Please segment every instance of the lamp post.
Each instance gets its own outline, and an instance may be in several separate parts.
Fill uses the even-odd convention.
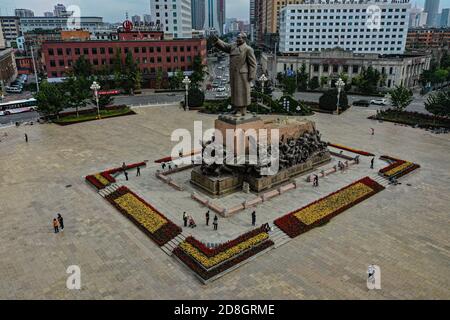
[[[90,89],[94,91],[94,95],[96,100],[97,109],[98,117],[98,119],[102,118],[100,116],[99,103],[98,92],[100,89],[101,88],[99,84],[95,81],[94,81],[91,86]]]
[[[185,77],[182,82],[184,85],[185,83],[185,111],[187,111],[189,110],[188,99],[188,94],[189,86],[191,82],[191,81],[188,76],[185,76]]]
[[[259,80],[261,83],[261,91],[262,89],[261,94],[262,92],[261,99],[261,103],[265,104],[264,103],[264,98],[263,98],[265,86],[265,82],[269,80],[268,79],[265,75],[264,72],[259,79]],[[259,110],[258,104],[257,105],[257,114]]]
[[[339,113],[339,108],[340,98],[340,94],[345,85],[345,83],[340,77],[336,82],[335,84],[337,88],[338,92],[337,99],[337,116]]]

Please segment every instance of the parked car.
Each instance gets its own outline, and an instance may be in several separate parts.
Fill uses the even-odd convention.
[[[11,93],[20,93],[22,92],[22,88],[21,87],[7,86],[6,88],[5,86],[6,92]]]
[[[387,100],[383,98],[381,99],[375,99],[370,101],[370,104],[379,105],[387,105]]]
[[[368,107],[371,103],[367,100],[358,100],[353,102],[353,106]]]

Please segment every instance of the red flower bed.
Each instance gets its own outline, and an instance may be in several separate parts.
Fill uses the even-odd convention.
[[[204,280],[207,280],[219,274],[224,272],[230,268],[244,261],[262,251],[268,248],[274,244],[272,240],[268,240],[255,247],[253,247],[242,254],[223,263],[219,265],[219,266],[208,271],[201,266],[191,257],[178,247],[174,249],[173,253],[184,263],[192,270]]]
[[[103,189],[109,185],[109,184],[117,182],[116,181],[116,179],[112,176],[115,174],[123,171],[122,167],[118,168],[115,168],[100,172],[99,174],[109,182],[108,184],[104,184],[93,175],[90,175],[86,176],[86,180],[99,190]],[[138,162],[140,163],[136,163],[125,166],[127,170],[132,169],[137,167],[141,167],[146,166],[146,162]]]
[[[379,170],[379,173],[387,178],[395,177],[393,178],[399,178],[421,167],[420,166],[420,165],[414,163],[399,159],[394,158],[389,156],[384,155],[379,158],[382,160],[384,160],[390,163],[389,165]],[[406,167],[404,168],[397,168],[401,166]],[[391,170],[394,171],[392,174],[390,172]],[[400,169],[396,172],[396,168]]]
[[[155,208],[148,203],[125,186],[122,186],[114,192],[106,197],[106,198],[114,207],[143,231],[147,235],[155,242],[160,246],[162,246],[174,238],[183,231],[182,229],[171,221],[161,213]],[[115,200],[127,194],[130,194],[155,213],[167,221],[166,223],[159,228],[154,232],[152,232],[142,224],[137,221],[129,212],[121,207]]]
[[[274,221],[277,226],[292,238],[294,238],[301,234],[310,230],[327,222],[332,218],[359,203],[363,201],[384,189],[384,187],[368,177],[365,177],[329,195],[311,203],[284,216]],[[305,223],[295,216],[296,213],[305,210],[323,202],[325,204],[329,198],[340,193],[341,193],[354,186],[359,183],[361,183],[373,190],[361,196],[359,196],[353,199],[348,199],[348,203],[346,203],[344,198],[341,202],[346,204],[340,207],[323,217],[310,224]]]
[[[195,238],[191,236],[188,237],[184,240],[189,243],[200,251],[208,257],[212,257],[235,246],[240,243],[245,241],[265,231],[263,227],[260,227],[256,229],[242,235],[234,239],[222,244],[215,248],[209,248]]]
[[[365,156],[374,156],[374,154],[364,151],[356,149],[354,149],[344,146],[338,144],[328,143],[328,145],[336,148],[348,151],[354,153],[359,154]]]

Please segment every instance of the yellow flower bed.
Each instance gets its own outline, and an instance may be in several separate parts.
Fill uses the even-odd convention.
[[[164,225],[168,222],[163,217],[146,205],[133,195],[128,193],[114,200],[118,205],[138,222],[148,230],[152,233],[154,233]]]
[[[106,186],[110,184],[110,182],[99,173],[95,174],[94,176],[102,185]]]
[[[179,246],[182,250],[199,262],[202,266],[206,268],[210,268],[220,263],[225,261],[238,254],[267,239],[268,239],[269,235],[264,232],[253,237],[233,247],[210,258],[206,256],[192,245],[186,242],[182,242]]]
[[[390,170],[384,173],[384,175],[389,177],[392,176],[396,175],[397,173],[402,171],[413,165],[413,163],[407,161],[407,162],[404,163],[398,166],[393,168]]]
[[[294,216],[300,220],[303,224],[309,225],[327,216],[348,205],[352,203],[358,199],[365,196],[373,191],[373,189],[363,183],[358,183],[350,187],[319,201],[295,213]]]

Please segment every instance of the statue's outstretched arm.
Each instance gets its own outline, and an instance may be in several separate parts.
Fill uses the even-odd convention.
[[[229,53],[231,52],[231,45],[217,38],[217,40],[218,41],[214,42],[214,46],[220,50],[224,52]]]

